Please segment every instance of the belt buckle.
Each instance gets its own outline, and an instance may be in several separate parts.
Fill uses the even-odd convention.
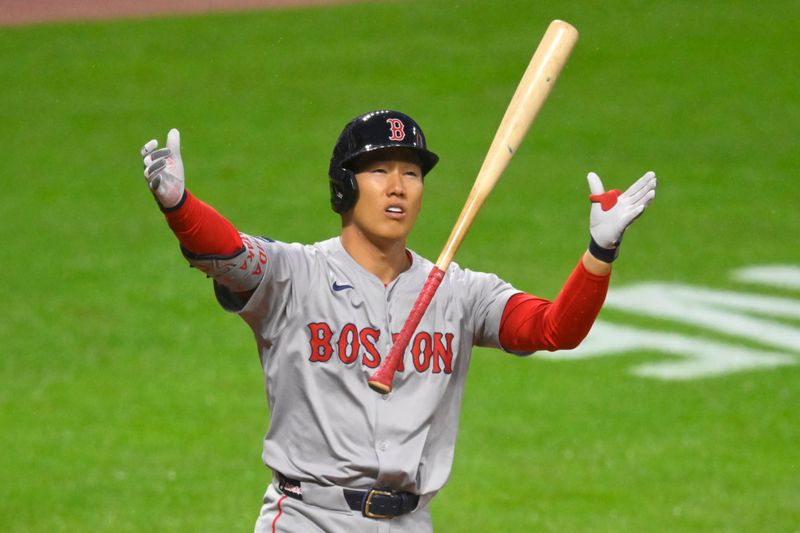
[[[378,514],[371,511],[372,500],[374,495],[391,497],[395,493],[389,491],[372,488],[368,491],[364,504],[362,512],[365,517],[376,519],[382,519],[389,518],[393,515],[385,514]]]

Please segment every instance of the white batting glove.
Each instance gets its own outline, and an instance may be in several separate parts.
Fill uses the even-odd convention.
[[[605,191],[600,177],[592,171],[587,175],[587,179],[591,193],[589,198],[592,203],[590,215],[590,233],[591,237],[589,249],[590,253],[598,259],[610,263],[618,256],[620,244],[625,230],[639,217],[654,198],[657,182],[655,172],[649,171],[640,178],[623,193],[618,190]]]
[[[163,209],[175,208],[183,199],[185,190],[184,179],[184,170],[180,152],[180,135],[178,129],[171,129],[168,134],[166,148],[158,149],[158,140],[152,139],[141,148],[141,154],[145,168],[144,175],[150,189]]]

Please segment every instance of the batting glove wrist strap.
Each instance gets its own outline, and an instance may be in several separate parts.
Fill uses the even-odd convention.
[[[187,197],[187,192],[185,188],[179,202],[174,206],[169,208],[165,207],[157,200],[160,210],[164,213],[168,213],[176,211],[182,207],[186,201]]]
[[[619,255],[619,245],[612,249],[605,248],[601,247],[590,235],[590,240],[588,250],[592,256],[601,261],[608,263],[612,263]]]

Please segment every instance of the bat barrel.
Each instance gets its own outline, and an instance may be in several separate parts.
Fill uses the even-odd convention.
[[[371,388],[383,394],[391,391],[393,378],[412,335],[420,321],[453,258],[484,202],[514,155],[551,90],[578,39],[577,29],[565,22],[556,19],[549,25],[532,58],[513,96],[482,165],[466,203],[440,255],[390,352],[368,381]]]
[[[578,31],[569,23],[559,20],[554,20],[550,24],[529,63],[508,106],[484,160],[469,196],[447,242],[436,263],[437,267],[446,270],[485,201],[503,173],[526,135],[543,104],[549,95],[579,36]]]

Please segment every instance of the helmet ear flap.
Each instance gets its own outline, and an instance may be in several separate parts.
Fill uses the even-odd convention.
[[[330,179],[331,199],[331,207],[337,213],[341,214],[346,212],[354,206],[358,197],[358,187],[355,175],[352,170],[342,167],[334,168]]]

